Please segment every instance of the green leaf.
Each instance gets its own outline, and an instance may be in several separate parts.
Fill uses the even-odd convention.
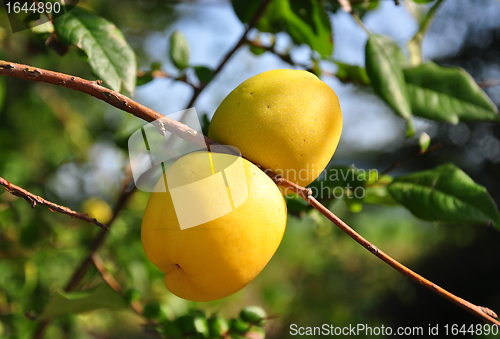
[[[401,65],[401,52],[391,39],[385,36],[381,36],[370,34],[365,49],[365,55],[366,71],[373,87],[376,93],[399,115],[407,120],[407,136],[414,136],[414,131],[412,121],[412,112],[403,72]]]
[[[238,318],[233,318],[235,319],[231,319],[229,325],[230,330],[236,333],[240,333],[241,334],[245,333],[249,330],[251,326],[247,322],[243,320]]]
[[[216,315],[212,315],[208,320],[209,332],[211,338],[219,338],[221,337],[228,331],[229,327],[227,321],[223,318]]]
[[[284,30],[288,33],[295,43],[300,44],[304,43],[310,46],[312,50],[316,51],[323,57],[327,57],[331,55],[333,50],[332,29],[329,18],[321,2],[317,0],[305,0],[301,1],[291,0],[274,0],[268,6],[256,26],[261,32],[270,32],[275,33]],[[262,1],[232,0],[233,7],[237,15],[243,23],[248,23],[254,16]]]
[[[388,206],[398,205],[398,204],[391,195],[388,190],[386,186],[375,186],[371,187],[367,187],[365,190],[365,195],[363,199],[363,204],[380,205],[390,205]]]
[[[211,122],[209,119],[207,114],[205,112],[202,116],[201,122],[203,135],[207,136],[208,134],[210,123]]]
[[[183,337],[183,335],[181,331],[175,322],[167,320],[164,324],[163,327],[163,334],[168,338],[179,338]]]
[[[318,53],[323,57],[327,57],[331,55],[333,51],[332,28],[329,18],[321,3],[317,0],[295,1],[281,0],[281,14],[284,21],[284,25],[287,31],[295,42],[299,44],[305,43]]]
[[[176,325],[180,330],[183,335],[188,335],[203,334],[203,337],[208,337],[209,333],[209,328],[206,317],[200,314],[191,314],[180,317],[175,320]]]
[[[434,1],[436,0],[413,0],[414,2],[420,4],[424,4],[429,3]]]
[[[346,83],[352,83],[364,85],[370,85],[370,80],[364,68],[343,63],[342,62],[334,61],[338,68],[336,76],[341,82]]]
[[[255,55],[260,55],[266,52],[266,49],[262,47],[251,44],[249,44],[249,50]]]
[[[352,166],[331,166],[324,172],[320,176],[320,177],[313,182],[310,187],[319,187],[321,182],[325,186],[332,188],[339,187],[355,187],[364,186],[367,180],[368,180],[369,172]]]
[[[410,210],[416,216],[427,221],[438,221],[452,223],[480,223],[491,224],[500,229],[500,216],[494,201],[483,186],[477,184],[461,170],[452,164],[445,164],[434,169],[420,172],[397,178],[388,186],[389,191],[395,200]]]
[[[71,313],[76,314],[90,311],[101,308],[122,309],[127,307],[127,305],[120,295],[119,295],[106,284],[101,284],[92,290],[80,292],[73,292],[69,293],[65,292],[56,292],[52,297],[44,312],[39,316],[38,320],[43,320],[55,318]]]
[[[428,134],[424,132],[425,133],[422,133],[419,139],[420,153],[425,153],[430,145],[431,140],[429,135]]]
[[[378,8],[380,1],[376,0],[372,0],[370,1],[356,2],[351,4],[353,12],[353,13],[357,14],[362,19],[364,15],[370,11],[372,11]]]
[[[365,187],[365,194],[362,201],[364,204],[383,205],[399,205],[393,198],[387,189],[387,185],[393,181],[392,177],[388,175],[379,175],[378,171],[371,171],[369,177]]]
[[[199,81],[204,84],[206,85],[207,84],[212,80],[214,76],[214,72],[209,68],[204,66],[194,66],[193,68]]]
[[[184,36],[179,30],[175,30],[170,37],[170,45],[169,54],[172,61],[176,68],[182,70],[189,66],[189,60],[190,56],[189,47],[188,43]]]
[[[358,213],[362,211],[363,206],[360,202],[360,199],[355,199],[345,196],[344,199],[344,201],[350,212],[354,213]]]
[[[455,124],[460,121],[499,120],[498,111],[496,107],[484,92],[467,72],[460,68],[454,67],[443,67],[431,62],[429,62],[414,68],[405,69],[404,73],[411,102],[412,110],[414,114],[432,120],[449,122]]]
[[[147,319],[153,319],[159,317],[161,314],[161,306],[158,302],[154,301],[148,303],[144,305],[143,316]]]
[[[260,6],[263,2],[263,0],[258,1],[236,0],[231,0],[232,6],[235,13],[242,23],[249,23],[257,11]],[[265,21],[266,16],[269,15],[270,7],[273,6],[272,0],[271,3],[267,5],[266,11],[264,13],[261,17],[257,26],[260,31],[259,25],[263,21]]]
[[[64,44],[69,45],[74,45],[86,53],[89,63],[94,74],[105,82],[115,91],[119,91],[122,87],[133,95],[136,81],[136,72],[137,68],[135,55],[133,51],[126,41],[120,30],[112,23],[105,19],[83,9],[79,7],[75,7],[69,12],[53,21],[56,33]]]
[[[246,306],[240,313],[240,318],[245,321],[249,323],[255,324],[259,324],[259,326],[263,325],[263,321],[265,321],[267,314],[261,307],[257,306]]]
[[[152,74],[152,71],[145,71],[144,73],[139,76],[137,76],[136,85],[137,86],[141,86],[150,82],[155,79],[154,78]]]
[[[151,67],[151,71],[157,71],[161,70],[162,65],[163,66],[161,62],[152,62],[150,66]]]

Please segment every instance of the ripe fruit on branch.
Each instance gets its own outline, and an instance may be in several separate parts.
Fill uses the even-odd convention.
[[[339,141],[342,128],[342,116],[337,96],[332,89],[313,74],[306,71],[281,69],[268,71],[257,75],[243,82],[224,99],[213,116],[210,126],[208,136],[219,143],[236,146],[245,158],[274,172],[299,185],[306,186],[318,177],[327,165],[334,153]]]
[[[195,301],[209,301],[225,297],[240,290],[256,277],[269,261],[281,242],[286,224],[286,206],[282,195],[272,180],[257,167],[248,161],[232,155],[203,152],[195,152],[182,157],[169,168],[159,182],[149,199],[143,219],[141,235],[145,252],[150,261],[165,273],[165,285],[173,293],[179,297]],[[181,213],[188,212],[196,218],[213,214],[212,209],[217,209],[229,195],[232,208],[229,213],[194,227],[182,229],[179,220],[184,220],[187,215],[179,215],[178,205],[174,207],[176,190],[187,188],[188,197],[192,197],[193,207],[183,206]],[[228,186],[221,195],[221,190],[209,179],[223,171]],[[242,161],[242,176],[237,178],[228,169],[236,161]],[[202,180],[203,185],[189,186]],[[166,191],[160,192],[163,185],[167,186]]]

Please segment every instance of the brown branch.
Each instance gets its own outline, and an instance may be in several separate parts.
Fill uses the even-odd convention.
[[[324,215],[343,231],[373,254],[407,277],[422,285],[444,298],[453,302],[478,317],[490,323],[500,325],[500,322],[495,319],[496,315],[493,311],[483,307],[477,306],[459,297],[454,295],[412,271],[381,251],[356,232],[310,195],[310,191],[306,188],[298,186],[264,168],[267,175],[271,177],[277,184],[289,189],[298,194]],[[143,106],[124,96],[116,93],[122,102],[126,101],[127,105],[117,105],[115,100],[109,100],[107,95],[100,95],[104,88],[92,82],[77,78],[78,82],[62,83],[60,79],[76,78],[63,74],[11,63],[0,61],[0,74],[32,80],[50,83],[84,92],[109,103],[116,107],[131,113],[150,122],[157,118],[163,116],[147,107]],[[193,136],[199,137],[199,133],[179,122],[167,118],[162,120],[162,128],[168,130],[189,142],[193,141]],[[88,268],[92,263],[92,257],[104,240],[107,232],[101,232],[97,238],[92,251],[88,258],[81,265],[68,285],[66,290],[72,290],[81,280]],[[204,136],[205,141],[207,145],[217,145],[216,142]],[[26,76],[36,72],[36,77]],[[199,145],[199,139],[195,138],[195,143]],[[113,91],[105,89],[108,93]]]
[[[425,154],[432,152],[442,147],[444,143],[439,143],[435,145],[434,145],[423,152],[420,152],[411,156],[404,160],[396,162],[395,164],[385,170],[380,174],[379,178],[389,173],[397,168],[402,166]]]
[[[49,208],[52,212],[56,212],[64,214],[70,216],[70,217],[79,219],[95,225],[107,230],[108,228],[107,226],[99,222],[94,218],[89,217],[87,214],[83,214],[72,210],[67,207],[61,206],[46,200],[39,196],[37,196],[20,187],[13,184],[1,177],[0,178],[0,184],[6,188],[8,192],[15,196],[20,197],[27,201],[33,209],[37,204],[43,205]]]
[[[491,87],[498,86],[500,85],[500,79],[487,79],[489,80],[482,81],[477,83],[479,87],[483,89]]]
[[[312,68],[306,65],[294,62],[291,57],[289,53],[281,53],[271,46],[264,45],[258,40],[250,40],[246,42],[250,45],[264,49],[264,50],[273,54],[283,61],[293,66],[298,66],[312,73],[314,73]],[[321,68],[321,75],[331,76],[332,77],[336,77],[337,75],[330,71]]]

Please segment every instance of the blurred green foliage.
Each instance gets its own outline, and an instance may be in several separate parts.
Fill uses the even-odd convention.
[[[119,294],[127,304],[138,302],[144,307],[143,317],[138,315],[129,307],[119,311],[102,308],[80,314],[67,314],[56,319],[46,329],[46,338],[138,338],[163,336],[216,337],[229,332],[233,338],[251,334],[256,338],[263,337],[262,325],[270,338],[290,337],[290,324],[305,326],[364,324],[372,326],[425,326],[436,323],[479,323],[473,317],[408,280],[370,254],[300,199],[288,198],[289,219],[285,236],[275,256],[255,281],[243,290],[225,299],[207,303],[195,303],[176,298],[164,288],[163,273],[145,258],[140,238],[141,219],[149,194],[136,190],[119,216],[99,253],[107,271],[122,285]],[[0,176],[53,202],[103,218],[108,217],[121,192],[127,160],[127,139],[143,122],[92,97],[63,88],[0,76]],[[482,305],[500,309],[500,292],[496,275],[500,262],[498,254],[499,232],[491,228],[459,224],[441,225],[418,220],[401,206],[386,207],[396,203],[386,188],[393,178],[386,176],[376,181],[369,177],[349,181],[353,186],[367,188],[363,209],[348,199],[325,199],[324,203],[370,241],[398,260],[451,291]],[[93,226],[38,206],[33,209],[23,200],[2,191],[0,195],[0,338],[31,338],[38,325],[36,318],[46,312],[53,295],[64,288],[79,263],[88,255],[99,230]],[[114,23],[124,34],[137,56],[139,65],[146,65],[146,81],[155,81],[152,74],[162,66],[153,63],[141,43],[150,32],[161,32],[178,19],[174,3],[162,1],[88,1],[80,1],[81,6]],[[33,34],[28,30],[12,34],[5,20],[0,25],[0,55],[6,60],[94,79],[85,57],[72,47],[63,58],[46,45],[47,34]],[[264,17],[261,26],[289,32],[296,44],[308,44],[323,56],[331,53],[333,42],[321,43],[332,29],[323,16],[338,9],[336,1],[319,6],[320,1],[279,1],[289,10],[277,16]],[[388,74],[376,64],[364,68],[338,63],[340,80],[365,86],[382,81]],[[200,82],[207,85],[213,78],[213,71],[209,67],[188,65],[186,46],[183,41],[183,52],[175,64],[181,69],[191,67]],[[105,285],[97,269],[92,266],[76,289],[88,291]],[[403,156],[396,149],[389,158],[385,150],[379,150],[372,158],[383,159],[385,168]],[[367,5],[355,4],[353,9],[361,16],[378,7],[378,1]],[[403,81],[402,70],[393,64],[395,82]],[[390,55],[380,56],[375,53],[370,57],[391,65]],[[389,101],[391,92],[381,84],[379,89]],[[407,98],[403,100],[405,118],[409,119]],[[210,121],[206,114],[203,118],[204,130]],[[444,160],[447,156],[438,154],[435,163]],[[497,177],[487,189],[498,187]],[[325,185],[337,186],[337,182],[327,181]]]

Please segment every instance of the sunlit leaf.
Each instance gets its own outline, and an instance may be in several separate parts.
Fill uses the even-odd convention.
[[[140,76],[137,76],[136,86],[141,86],[150,82],[155,79],[154,78],[152,74],[152,71],[144,71],[146,72],[141,72]]]
[[[270,32],[274,33],[285,30],[297,44],[307,44],[314,50],[324,57],[330,56],[333,50],[332,29],[329,18],[321,2],[317,0],[294,1],[290,0],[274,0],[268,4],[266,10],[258,22],[256,26],[261,32]],[[232,0],[233,8],[240,20],[244,23],[248,23],[253,18],[262,2],[254,1],[236,0]]]
[[[380,1],[376,0],[373,0],[369,1],[355,2],[351,3],[353,13],[356,13],[361,19],[367,13],[374,10],[378,8]]]
[[[314,50],[324,57],[330,56],[333,50],[332,29],[330,21],[328,16],[320,2],[316,0],[302,1],[293,1],[281,0],[282,4],[281,11],[282,18],[284,19],[284,25],[287,31],[295,42],[299,44],[304,43],[310,46]]]
[[[341,62],[335,61],[338,67],[337,73],[336,75],[339,80],[344,83],[352,83],[364,85],[370,85],[370,80],[367,74],[365,69],[361,67],[347,64]]]
[[[105,19],[79,7],[75,7],[69,12],[59,17],[53,22],[56,33],[64,44],[69,45],[73,45],[84,51],[88,57],[87,61],[91,67],[94,74],[108,84],[110,88],[116,91],[120,91],[122,87],[129,92],[133,93],[136,81],[136,59],[133,51],[126,41],[120,30],[112,23]]]
[[[412,122],[412,113],[404,76],[401,64],[401,52],[399,49],[389,37],[370,34],[369,38],[366,45],[365,53],[366,71],[370,79],[372,85],[376,93],[399,115],[407,120],[408,126],[407,135],[411,137],[414,133]]]
[[[434,169],[420,172],[397,178],[387,187],[395,200],[410,210],[416,216],[427,221],[438,221],[452,223],[463,223],[472,224],[476,223],[491,224],[500,229],[500,216],[494,201],[483,186],[477,184],[464,172],[452,164],[445,164]]]
[[[102,308],[121,309],[128,307],[121,296],[120,296],[106,284],[101,284],[89,291],[68,293],[66,292],[56,292],[52,297],[48,305],[43,313],[37,318],[40,320],[55,318],[71,313],[76,314]]]
[[[494,120],[499,120],[498,112],[496,107],[489,98],[468,73],[461,68],[453,67],[443,67],[431,62],[429,62],[414,68],[405,69],[404,73],[410,98],[413,114],[432,120],[449,122],[455,124],[461,121]]]
[[[184,36],[179,30],[174,31],[170,37],[170,45],[169,54],[172,61],[176,68],[182,70],[187,67],[188,68],[190,55],[188,43]]]
[[[373,187],[367,187],[365,190],[365,195],[363,199],[363,204],[382,205],[398,205],[398,202],[394,200],[394,199],[387,189],[387,186],[375,186]]]

